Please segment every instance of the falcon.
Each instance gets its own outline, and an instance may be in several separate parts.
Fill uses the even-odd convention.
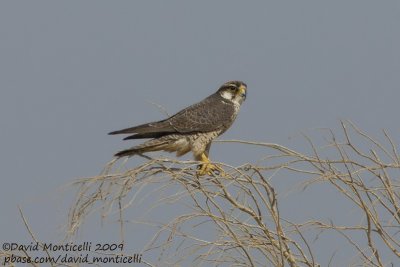
[[[114,155],[117,157],[131,156],[148,152],[159,151],[175,152],[178,157],[192,151],[194,159],[201,162],[198,174],[201,175],[211,174],[215,171],[223,171],[209,161],[209,153],[212,141],[217,137],[224,133],[232,124],[237,116],[241,105],[246,98],[247,86],[243,81],[230,81],[225,83],[214,93],[201,101],[186,108],[180,111],[174,115],[164,120],[148,123],[108,133],[111,135],[120,134],[131,134],[123,139],[125,140],[136,139],[150,139],[141,144],[119,152]]]

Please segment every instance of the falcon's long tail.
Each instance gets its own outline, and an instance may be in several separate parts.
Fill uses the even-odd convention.
[[[131,156],[148,152],[155,151],[164,150],[168,150],[169,145],[170,147],[170,142],[166,140],[153,139],[144,143],[125,150],[123,150],[115,154],[114,156],[118,157]]]
[[[123,150],[119,152],[114,155],[116,157],[133,156],[133,155],[140,154],[140,152],[138,152],[138,150],[134,148],[130,148],[130,149]]]

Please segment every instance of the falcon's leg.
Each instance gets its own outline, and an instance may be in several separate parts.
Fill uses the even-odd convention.
[[[198,170],[198,174],[199,176],[208,175],[212,175],[214,171],[218,171],[222,176],[223,172],[224,174],[223,169],[216,165],[211,163],[209,159],[205,153],[202,153],[200,156],[200,161],[203,163],[200,165],[200,169]]]
[[[205,149],[204,153],[206,157],[209,157],[209,153],[211,146],[212,143],[210,143],[212,142],[208,143]]]

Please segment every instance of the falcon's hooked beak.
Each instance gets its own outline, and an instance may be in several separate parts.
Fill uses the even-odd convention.
[[[242,84],[242,85],[239,86],[237,95],[243,98],[244,101],[246,98],[247,91],[247,87],[246,86]]]

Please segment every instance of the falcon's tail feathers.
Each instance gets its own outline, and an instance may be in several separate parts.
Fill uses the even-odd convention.
[[[156,139],[152,139],[140,145],[124,150],[121,151],[115,154],[114,156],[118,157],[131,156],[148,152],[162,150],[168,149],[168,148],[170,144],[168,141],[163,141]]]
[[[129,149],[123,150],[119,152],[114,155],[116,157],[132,156],[134,155],[139,153],[138,152],[137,149],[133,148]]]

